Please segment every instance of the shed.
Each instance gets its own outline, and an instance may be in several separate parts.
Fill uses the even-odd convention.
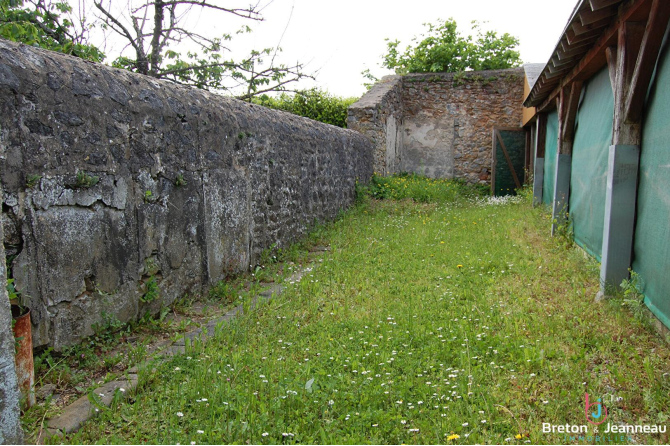
[[[670,328],[670,224],[670,84],[669,25],[670,7],[665,0],[579,0],[552,54],[525,98],[524,107],[535,108],[535,113],[524,122],[532,133],[534,142],[534,203],[551,205],[553,217],[552,234],[564,225],[572,225],[576,242],[601,262],[599,299],[609,294],[625,280],[630,280],[645,294],[645,303],[661,323]]]

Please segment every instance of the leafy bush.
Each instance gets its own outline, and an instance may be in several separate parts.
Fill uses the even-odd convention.
[[[265,95],[252,99],[255,104],[264,106],[269,108],[281,110],[322,122],[344,128],[346,128],[347,110],[349,106],[355,102],[358,98],[345,98],[334,96],[325,91],[313,87],[312,89],[299,91],[292,95],[284,93],[277,97],[272,97]]]

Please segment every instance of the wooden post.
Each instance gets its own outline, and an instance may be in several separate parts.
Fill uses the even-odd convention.
[[[647,22],[622,22],[618,30],[617,46],[607,48],[606,53],[614,97],[614,114],[612,143],[609,154],[604,228],[600,277],[600,290],[596,298],[598,300],[609,295],[611,290],[621,284],[622,280],[627,279],[632,257],[642,122],[644,101],[654,69],[656,65],[662,41],[670,19],[670,10],[664,0],[653,0]]]
[[[556,166],[556,171],[554,193],[552,211],[552,235],[554,235],[558,227],[564,225],[567,219],[571,173],[572,150],[574,139],[574,127],[582,86],[582,82],[576,81],[570,85],[562,88],[558,100],[558,115],[559,119],[558,138],[558,156]]]
[[[536,134],[537,128],[537,123],[535,123],[530,127],[529,138],[527,142],[527,147],[526,147],[528,162],[527,174],[531,176],[534,171],[534,156],[535,150],[534,152]],[[529,182],[531,178],[526,178],[526,183],[530,183]]]
[[[546,138],[547,115],[546,113],[540,113],[537,115],[534,148],[534,159],[533,194],[533,206],[537,206],[541,204],[543,199],[544,163]]]

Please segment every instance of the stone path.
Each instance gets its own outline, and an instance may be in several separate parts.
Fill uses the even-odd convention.
[[[40,434],[37,440],[37,444],[43,444],[46,439],[55,436],[60,436],[78,431],[84,423],[96,415],[100,410],[110,406],[115,399],[124,398],[130,394],[134,394],[138,384],[138,371],[153,361],[185,353],[186,340],[192,341],[198,338],[204,342],[215,335],[216,328],[224,325],[234,318],[244,313],[243,305],[240,304],[222,316],[210,321],[203,327],[187,333],[175,342],[166,342],[163,349],[156,352],[151,359],[126,371],[123,379],[111,381],[97,388],[87,395],[82,396],[71,404],[63,408],[60,415],[47,420],[45,429]],[[275,283],[265,283],[266,288],[251,299],[249,307],[250,311],[256,308],[260,300],[268,301],[282,293],[285,287],[284,285]],[[300,281],[304,274],[312,271],[313,263],[293,273],[284,283],[294,283]],[[320,254],[329,249],[326,247],[316,247],[309,254]]]

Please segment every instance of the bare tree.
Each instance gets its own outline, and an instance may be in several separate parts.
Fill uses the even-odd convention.
[[[251,21],[263,21],[261,1],[244,8],[225,7],[215,4],[215,0],[142,0],[140,4],[128,0],[125,10],[112,10],[112,2],[117,6],[120,2],[116,0],[93,0],[104,26],[123,38],[133,57],[121,56],[114,61],[112,65],[146,75],[204,89],[237,92],[237,98],[248,100],[257,95],[271,91],[285,91],[287,84],[309,76],[303,72],[303,64],[285,65],[276,63],[277,54],[281,51],[279,47],[255,50],[241,60],[225,59],[224,55],[228,49],[222,43],[233,39],[229,33],[216,38],[184,27],[185,18],[196,8],[218,14],[230,14]],[[196,51],[180,52],[180,46],[196,47]],[[250,27],[245,27],[245,31],[250,31]]]

